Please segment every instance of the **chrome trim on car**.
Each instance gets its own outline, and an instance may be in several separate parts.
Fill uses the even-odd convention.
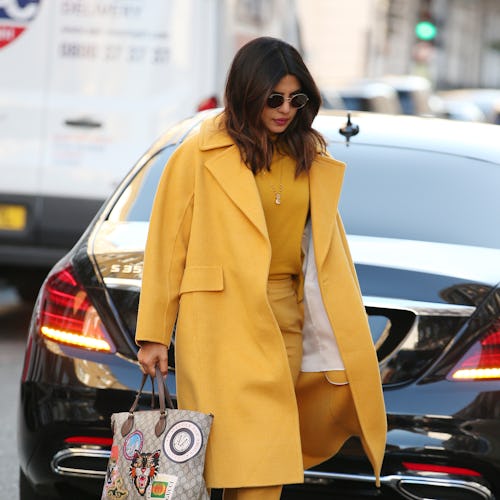
[[[142,281],[141,279],[125,278],[117,278],[105,277],[104,280],[105,285],[110,288],[131,289],[140,289]]]
[[[392,488],[410,500],[422,500],[423,497],[416,496],[405,489],[405,485],[420,485],[432,487],[455,488],[466,490],[478,496],[478,500],[494,500],[493,494],[489,488],[475,481],[460,480],[447,477],[425,477],[421,475],[414,475],[395,474],[380,477],[381,484]],[[95,470],[66,467],[60,463],[64,460],[77,457],[90,458],[109,459],[110,454],[109,450],[74,447],[62,450],[55,454],[51,462],[51,468],[56,474],[67,476],[102,479],[106,474],[106,470]],[[375,476],[366,474],[353,474],[333,472],[304,471],[305,483],[326,483],[332,481],[353,481],[367,483],[375,483]],[[440,476],[447,476],[445,473]]]
[[[399,481],[396,488],[409,499],[414,500],[422,500],[423,497],[418,496],[408,491],[403,487],[410,484],[417,485],[422,485],[432,487],[451,488],[465,490],[477,496],[478,500],[492,500],[495,498],[492,492],[486,487],[474,481],[468,482],[470,481],[451,479],[444,479],[412,478],[404,478]]]
[[[419,316],[441,316],[468,317],[472,315],[477,307],[467,305],[439,303],[416,301],[397,298],[393,298],[370,296],[364,296],[363,300],[365,307],[370,307],[390,309],[407,310],[412,312]]]
[[[410,484],[427,486],[432,487],[453,488],[462,489],[477,495],[478,500],[494,500],[495,497],[490,489],[476,481],[470,481],[459,479],[453,479],[445,474],[436,474],[435,477],[425,477],[421,475],[394,474],[380,477],[380,483],[395,490],[409,500],[423,500],[424,497],[416,496],[403,487]],[[316,471],[304,471],[305,483],[327,483],[331,481],[353,481],[367,483],[375,483],[375,476],[366,474],[354,474]]]
[[[88,448],[74,447],[61,450],[55,454],[51,462],[51,469],[57,474],[64,476],[69,476],[87,478],[94,478],[101,479],[105,477],[106,471],[100,470],[84,469],[68,467],[61,464],[65,460],[80,457],[88,459],[91,458],[103,459],[108,460],[110,456],[110,451],[108,450]]]

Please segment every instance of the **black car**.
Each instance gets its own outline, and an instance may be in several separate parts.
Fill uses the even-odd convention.
[[[305,473],[305,484],[285,487],[283,498],[500,499],[500,170],[500,129],[494,125],[465,123],[434,119],[359,113],[352,116],[352,129],[359,126],[359,133],[346,142],[346,115],[326,111],[315,120],[315,127],[326,136],[332,155],[348,164],[340,207],[347,230],[380,363],[389,427],[380,491],[375,488],[373,474],[356,437],[349,440],[336,457]],[[156,184],[168,158],[183,139],[199,127],[201,119],[214,111],[203,113],[169,130],[139,161],[95,218],[76,246],[51,270],[38,296],[30,328],[21,385],[18,429],[21,500],[56,498],[99,498],[111,445],[110,413],[129,409],[140,381],[134,337],[145,241]],[[175,366],[171,357],[172,372],[167,379],[171,392],[175,394]]]

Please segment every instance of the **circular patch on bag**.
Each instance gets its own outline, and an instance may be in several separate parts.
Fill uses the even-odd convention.
[[[126,458],[130,460],[133,458],[135,451],[141,452],[144,440],[143,435],[141,431],[136,430],[125,439],[123,446],[123,453]]]
[[[187,461],[197,455],[203,446],[203,435],[201,430],[198,425],[191,421],[179,421],[169,428],[165,436],[163,443],[163,448],[166,455],[169,459],[177,463],[182,463]]]

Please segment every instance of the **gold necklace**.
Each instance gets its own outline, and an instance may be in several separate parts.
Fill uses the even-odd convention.
[[[274,184],[271,184],[270,187],[274,194],[274,200],[276,205],[281,205],[281,200],[283,189],[282,179],[283,171],[283,165],[281,161],[280,163],[280,175],[279,188],[278,190],[276,189]]]

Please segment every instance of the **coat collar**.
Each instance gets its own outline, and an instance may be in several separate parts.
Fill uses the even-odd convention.
[[[222,115],[218,115],[213,119],[209,119],[202,124],[199,139],[199,146],[202,151],[214,150],[215,154],[210,156],[205,165],[227,195],[269,242],[265,217],[260,198],[253,174],[249,168],[242,162],[239,150],[233,140],[221,126]],[[337,161],[328,156],[318,154],[311,167],[309,175],[311,219],[318,266],[322,263],[327,256],[331,241],[332,233],[336,223],[336,216],[345,167],[343,163]]]
[[[234,141],[226,131],[223,125],[223,113],[222,113],[204,121],[201,126],[199,137],[199,146],[201,151],[208,151],[214,149],[222,148],[233,145]]]

